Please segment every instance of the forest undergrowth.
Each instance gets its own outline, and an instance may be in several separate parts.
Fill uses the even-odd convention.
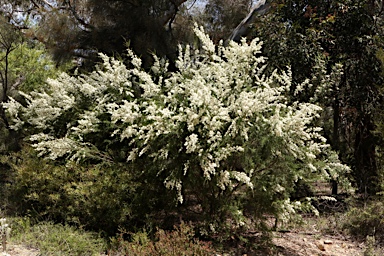
[[[169,230],[156,229],[156,231],[144,230],[132,233],[121,230],[114,237],[105,237],[100,233],[87,231],[82,227],[77,227],[29,217],[4,216],[11,230],[7,237],[7,250],[2,255],[36,256],[41,255],[196,255],[273,255],[300,256],[312,255],[335,256],[349,255],[362,256],[379,256],[384,254],[384,225],[382,219],[384,215],[384,206],[380,198],[370,201],[363,201],[359,198],[348,198],[342,208],[328,201],[318,216],[311,214],[302,214],[300,220],[275,226],[274,218],[270,218],[271,232],[266,236],[256,231],[248,231],[221,242],[203,239],[198,234],[193,224],[182,222]]]

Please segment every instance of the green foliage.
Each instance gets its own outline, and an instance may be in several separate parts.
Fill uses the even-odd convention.
[[[191,255],[199,255],[204,256],[213,255],[214,252],[211,247],[210,243],[197,240],[194,236],[194,232],[192,227],[182,222],[179,226],[175,226],[173,231],[166,231],[159,229],[156,233],[154,242],[151,240],[146,232],[139,232],[132,235],[131,242],[124,241],[121,237],[112,240],[112,246],[117,247],[117,249],[112,249],[110,252],[111,255],[144,256],[177,256],[181,255],[186,256]]]
[[[303,101],[309,100],[318,87],[322,77],[330,75],[329,71],[336,65],[341,65],[341,75],[323,97],[318,98],[317,103],[327,109],[323,117],[323,123],[324,133],[334,150],[338,151],[341,160],[350,165],[352,169],[352,175],[359,192],[374,195],[379,189],[376,146],[381,146],[380,139],[381,135],[372,133],[375,129],[374,119],[382,109],[382,90],[378,89],[382,86],[383,80],[382,66],[379,61],[377,52],[382,48],[383,27],[381,9],[374,1],[357,1],[337,0],[316,2],[316,1],[289,0],[287,1],[275,1],[273,10],[255,25],[255,35],[261,37],[265,42],[265,53],[270,62],[270,68],[283,68],[287,65],[291,66],[293,83],[291,92],[295,91],[297,84],[309,79],[313,86],[307,88],[298,94],[293,94],[294,98]],[[326,66],[325,73],[317,67],[320,60]]]
[[[12,222],[12,228],[11,241],[18,244],[24,244],[24,245],[39,249],[41,255],[50,255],[54,256],[63,255],[73,256],[88,255],[90,256],[99,255],[106,250],[106,242],[96,234],[84,231],[84,230],[66,225],[56,224],[49,222],[39,222],[38,224],[32,225],[30,220],[27,218],[15,218]]]
[[[344,220],[344,228],[353,236],[363,241],[368,236],[374,237],[376,241],[380,243],[384,242],[384,224],[383,220],[384,210],[384,203],[378,200],[370,202],[364,207],[357,207],[350,209],[346,216]]]
[[[56,67],[55,63],[53,61],[48,52],[41,43],[35,42],[29,42],[27,41],[20,44],[10,55],[10,67],[12,71],[12,77],[17,80],[18,78],[20,83],[16,89],[20,90],[24,92],[29,92],[35,90],[41,89],[44,85],[47,78],[54,78],[58,76],[60,72],[60,69]],[[15,92],[10,95],[15,96]]]
[[[0,120],[0,154],[5,154],[9,152],[15,151],[19,149],[20,136],[21,135],[16,132],[8,129],[2,120]],[[1,164],[0,171],[2,174],[7,171],[6,165]]]
[[[142,219],[145,213],[144,203],[140,202],[140,193],[136,192],[137,184],[133,181],[131,173],[122,166],[113,168],[101,166],[93,166],[83,167],[75,165],[69,166],[58,166],[49,161],[38,158],[33,151],[25,148],[22,152],[14,155],[10,161],[13,167],[6,184],[5,196],[8,202],[7,208],[11,212],[17,212],[21,214],[27,214],[41,220],[47,219],[79,225],[94,230],[101,230],[112,235],[116,232],[119,225],[135,225],[132,219],[136,221]]]

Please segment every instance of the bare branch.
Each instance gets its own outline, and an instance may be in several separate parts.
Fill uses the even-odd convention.
[[[166,26],[169,22],[176,14],[178,10],[178,7],[188,0],[174,0],[170,2],[172,3],[170,10],[168,10],[160,20],[161,24],[164,26]]]
[[[40,6],[35,2],[37,1],[31,0],[31,2],[36,8],[40,9]]]
[[[194,0],[192,4],[186,9],[189,10],[192,8],[193,8],[193,7],[197,1],[198,0]]]
[[[88,31],[94,29],[94,27],[79,16],[76,10],[76,5],[71,5],[71,1],[68,1],[68,7],[72,14],[79,23],[87,30],[84,31]]]
[[[42,3],[44,3],[48,6],[53,9],[54,8],[51,4],[44,0],[40,0],[44,2]]]
[[[26,79],[24,75],[22,75],[18,77],[15,82],[11,85],[11,89],[15,90],[19,89],[18,88]]]

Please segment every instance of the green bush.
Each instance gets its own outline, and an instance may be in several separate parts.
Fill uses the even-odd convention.
[[[355,207],[349,210],[349,212],[347,213],[343,227],[351,235],[358,239],[363,240],[370,236],[375,237],[376,241],[381,243],[384,242],[384,203],[380,201],[374,201],[369,203],[364,207]]]
[[[152,211],[155,216],[156,201],[149,199],[153,194],[150,187],[143,183],[140,188],[138,183],[133,180],[133,172],[128,170],[123,166],[109,166],[95,165],[91,166],[63,165],[56,165],[50,161],[38,158],[35,151],[24,147],[24,150],[14,155],[10,161],[12,166],[12,174],[7,184],[5,193],[8,201],[8,212],[14,214],[27,215],[40,220],[52,220],[56,222],[70,223],[90,229],[104,232],[108,235],[115,235],[119,226],[134,228],[137,224],[141,228],[147,220],[146,216],[150,215]],[[160,183],[159,188],[166,189]],[[145,186],[146,190],[141,189]]]
[[[109,253],[112,255],[123,255],[132,256],[136,255],[145,256],[181,256],[197,255],[201,256],[208,255],[213,255],[213,250],[208,242],[204,242],[197,240],[194,236],[193,228],[191,226],[181,223],[178,227],[175,226],[173,231],[166,231],[159,229],[156,233],[155,241],[151,240],[146,232],[139,232],[132,235],[131,242],[124,241],[121,237],[113,240],[112,243],[116,248]]]
[[[55,224],[48,222],[41,222],[35,225],[31,225],[31,221],[27,218],[16,218],[11,222],[12,228],[11,241],[15,243],[19,243],[39,249],[41,255],[59,255],[72,256],[99,255],[105,251],[106,251],[106,242],[96,234],[84,231],[67,225]]]

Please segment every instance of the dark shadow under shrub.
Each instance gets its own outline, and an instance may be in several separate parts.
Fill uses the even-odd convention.
[[[187,256],[198,255],[202,256],[207,255],[213,255],[214,251],[211,247],[210,243],[200,241],[194,237],[193,227],[182,222],[179,226],[175,226],[173,231],[165,231],[160,229],[156,232],[154,240],[151,240],[146,232],[139,232],[131,235],[131,242],[128,242],[123,239],[123,233],[119,238],[111,240],[114,247],[109,253],[109,255],[124,255],[133,256],[137,255],[144,256],[177,256],[182,255]]]

